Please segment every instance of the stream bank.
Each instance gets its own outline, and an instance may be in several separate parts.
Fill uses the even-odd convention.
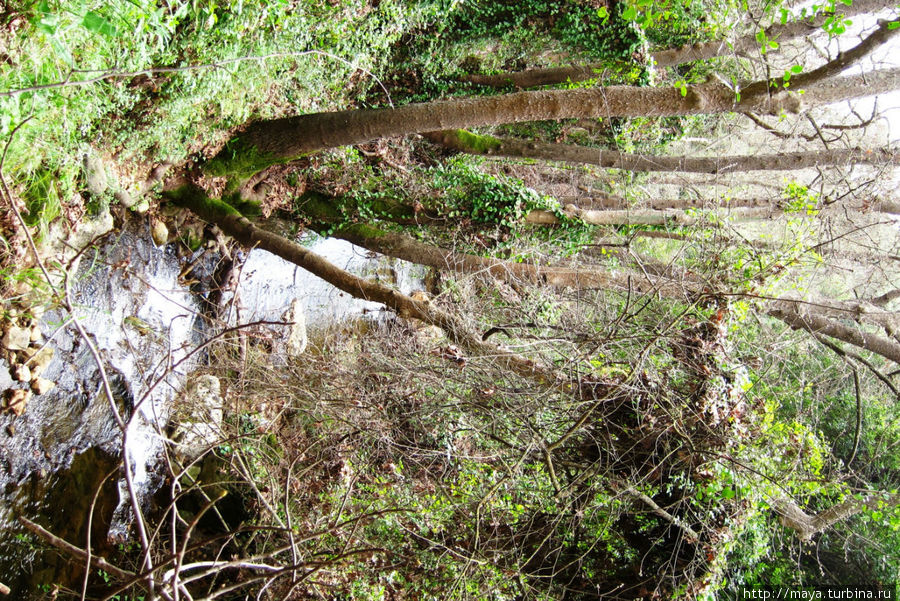
[[[72,302],[77,318],[102,358],[113,393],[112,404],[107,397],[96,360],[74,326],[73,318],[60,308],[49,309],[35,321],[42,335],[39,343],[53,353],[41,376],[54,383],[54,388],[32,396],[20,416],[10,411],[0,414],[0,528],[0,573],[19,598],[28,598],[55,581],[73,585],[84,567],[57,558],[56,552],[43,552],[22,530],[16,519],[21,514],[81,548],[85,544],[89,511],[98,490],[91,535],[92,547],[101,554],[131,540],[131,513],[120,464],[123,451],[130,458],[132,480],[145,504],[165,479],[165,430],[172,414],[178,414],[182,390],[197,372],[210,372],[205,353],[192,351],[224,327],[268,321],[254,333],[273,339],[270,359],[275,363],[296,357],[306,347],[306,323],[314,332],[351,319],[377,319],[382,307],[352,298],[263,250],[235,251],[230,269],[218,246],[180,255],[175,244],[156,246],[150,220],[133,217],[83,255],[72,283]],[[422,287],[422,275],[400,261],[378,258],[343,241],[311,237],[303,243],[345,269],[400,287],[405,293]],[[9,361],[0,362],[0,385],[5,391],[24,390],[26,383],[14,381]],[[124,438],[114,411],[130,421]],[[223,318],[209,314],[212,303]],[[224,271],[227,282],[215,283]]]

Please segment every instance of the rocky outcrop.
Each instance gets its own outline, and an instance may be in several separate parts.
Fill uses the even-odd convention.
[[[219,379],[211,375],[202,375],[191,379],[179,399],[175,400],[174,414],[170,424],[170,438],[176,458],[183,464],[190,463],[205,453],[213,446],[222,440],[221,428],[224,411]]]

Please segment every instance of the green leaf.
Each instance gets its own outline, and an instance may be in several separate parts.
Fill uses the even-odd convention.
[[[85,14],[82,24],[87,30],[107,36],[114,36],[117,32],[117,28],[103,16],[93,11],[90,11]]]
[[[795,65],[790,68],[791,73],[797,74],[801,73],[803,69],[802,65]]]
[[[635,6],[630,6],[624,10],[622,14],[622,19],[629,21],[635,21],[637,16],[637,12]]]

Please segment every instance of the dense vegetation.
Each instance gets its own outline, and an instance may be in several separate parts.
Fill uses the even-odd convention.
[[[210,345],[208,367],[228,392],[220,440],[190,466],[169,465],[168,480],[146,517],[150,537],[103,551],[111,563],[90,570],[87,598],[462,599],[724,598],[749,585],[890,585],[900,577],[898,258],[891,148],[860,112],[826,112],[825,105],[865,93],[834,78],[846,64],[870,53],[815,56],[791,23],[807,24],[813,42],[838,38],[842,49],[885,44],[898,21],[852,30],[864,3],[830,3],[813,15],[770,2],[533,0],[524,1],[150,1],[65,3],[41,0],[0,13],[0,115],[3,246],[0,251],[4,321],[10,322],[40,305],[72,306],[55,285],[66,259],[53,240],[111,211],[119,225],[130,219],[169,225],[162,235],[188,259],[209,238],[276,251],[350,293],[384,302],[397,314],[389,320],[322,327],[300,360],[279,363],[264,336],[227,331]],[[624,102],[631,114],[537,118],[512,116],[374,139],[363,120],[383,118],[385,131],[400,131],[392,115],[436,114],[450,106],[534,99],[512,84],[477,78],[584,64],[591,69],[546,86],[553,109],[566,94],[659,94],[660,101]],[[319,263],[291,239],[303,231],[333,236],[431,268],[428,294],[410,297]],[[727,176],[723,156],[747,154],[752,135],[772,154],[778,176]],[[698,154],[690,144],[700,138],[715,166],[692,174],[681,161],[673,193],[653,156]],[[557,162],[562,145],[633,161],[628,168]],[[814,153],[814,168],[785,169],[788,150]],[[329,143],[351,119],[359,119],[362,137]],[[666,50],[710,51],[715,55],[662,60]],[[849,159],[836,148],[873,150]],[[53,595],[80,595],[64,581]]]

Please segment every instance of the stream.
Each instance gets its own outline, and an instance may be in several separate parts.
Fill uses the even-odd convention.
[[[138,498],[147,503],[163,481],[164,432],[175,402],[193,372],[206,364],[206,355],[196,347],[216,333],[202,312],[209,309],[212,276],[223,257],[216,251],[199,251],[192,256],[179,257],[174,244],[155,247],[147,224],[134,219],[81,258],[71,285],[71,299],[77,319],[102,358],[113,399],[108,399],[97,362],[66,311],[55,307],[37,319],[42,336],[31,345],[54,350],[42,377],[57,384],[50,391],[32,396],[22,416],[0,413],[0,582],[12,588],[14,598],[26,599],[56,581],[80,588],[82,567],[32,545],[16,519],[23,515],[72,543],[84,547],[91,504],[96,504],[91,528],[91,547],[99,551],[133,540],[131,509],[120,462],[124,446]],[[301,269],[265,251],[235,252],[230,286],[217,298],[220,315],[231,326],[253,322],[295,322],[298,326],[267,325],[274,339],[286,342],[299,326],[303,349],[307,344],[306,327],[313,331],[356,319],[378,319],[384,308],[379,304],[355,299]],[[313,236],[300,242],[346,270],[392,285],[406,293],[423,288],[424,272],[407,263],[372,255],[344,241]],[[9,363],[0,358],[0,389],[22,388],[11,376]],[[188,263],[193,265],[191,282],[181,274]],[[288,352],[283,344],[273,346],[273,354]],[[125,437],[115,414],[126,422]]]

